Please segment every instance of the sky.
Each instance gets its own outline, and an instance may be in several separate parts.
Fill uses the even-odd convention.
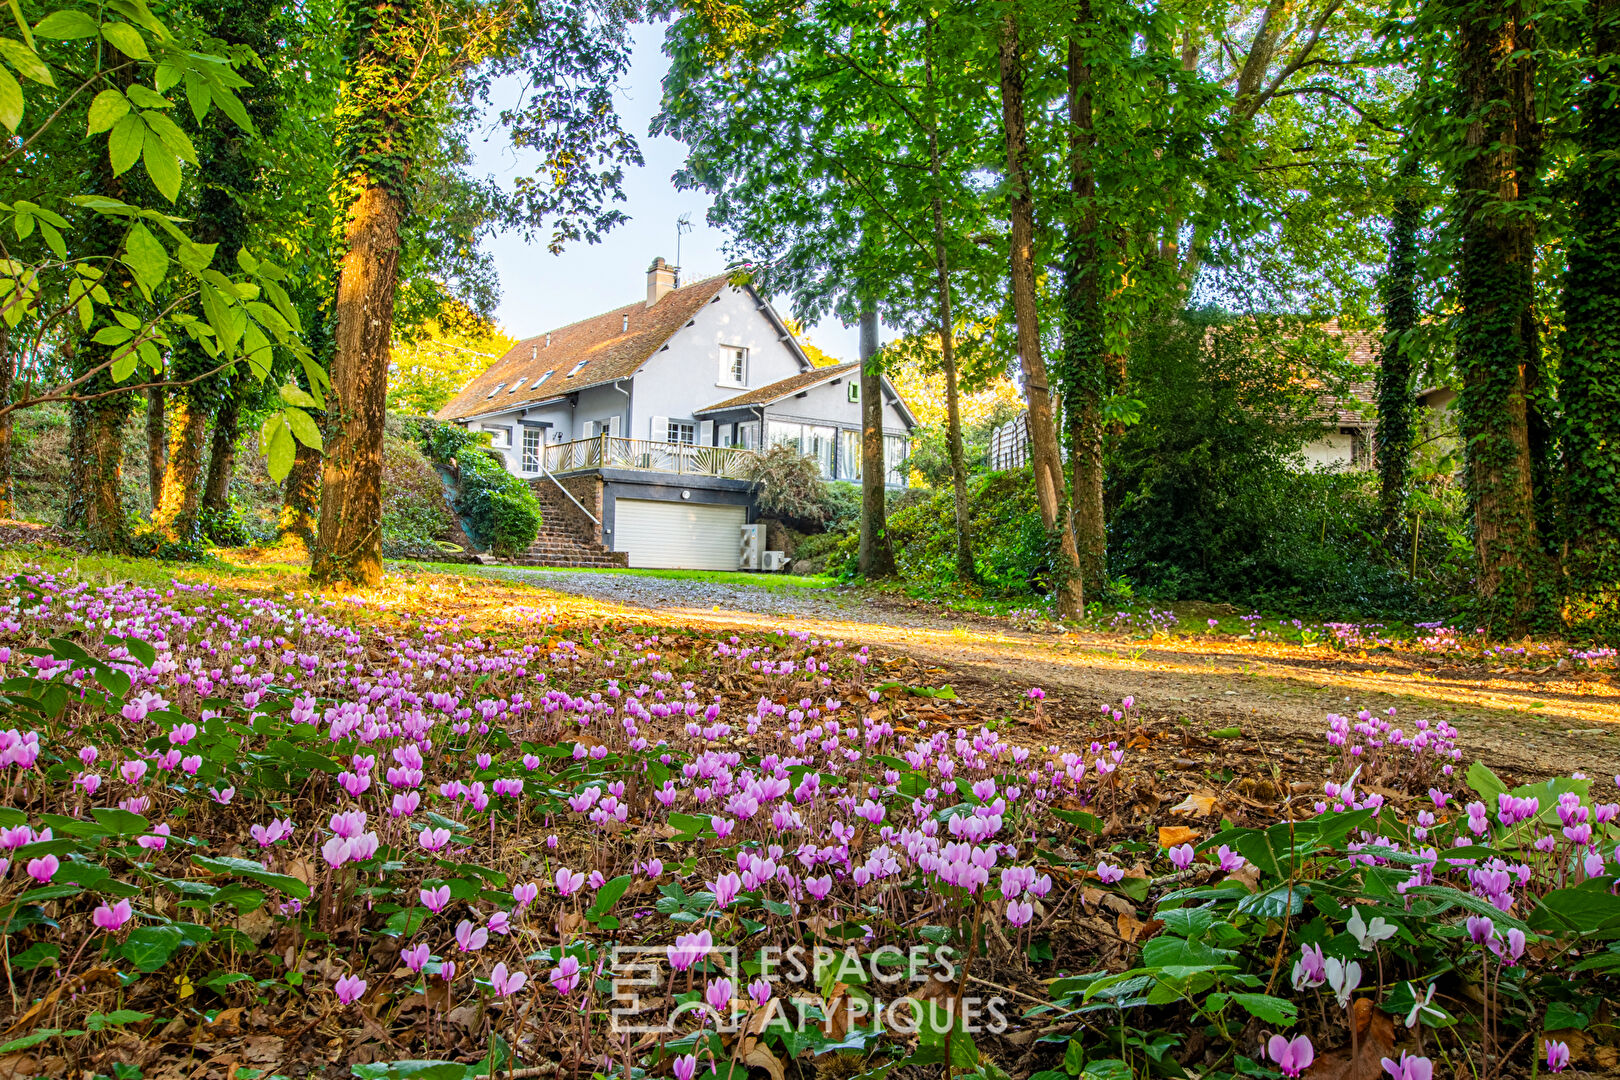
[[[657,110],[668,60],[661,51],[665,23],[636,26],[631,69],[619,96],[620,117],[639,142],[646,165],[625,170],[623,210],[631,220],[610,231],[600,244],[575,243],[555,257],[546,250],[543,237],[530,244],[514,231],[495,235],[484,242],[500,277],[503,299],[496,318],[507,332],[521,339],[645,298],[646,269],[658,255],[673,263],[676,257],[677,218],[689,213],[693,228],[679,239],[683,281],[695,281],[725,269],[725,233],[708,225],[704,217],[712,200],[699,191],[678,192],[670,178],[684,161],[684,146],[673,138],[648,136],[648,124]],[[506,181],[534,168],[538,154],[513,150],[497,122],[473,137],[473,173]],[[840,360],[857,358],[858,331],[830,318],[808,329],[807,340]]]

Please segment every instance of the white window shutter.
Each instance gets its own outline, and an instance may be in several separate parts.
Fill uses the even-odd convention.
[[[616,438],[620,436],[621,430],[621,416],[615,415],[609,419],[608,434],[612,437]]]
[[[669,442],[669,420],[667,416],[651,416],[649,424],[649,440],[653,442]]]
[[[698,432],[698,445],[705,446],[710,446],[714,445],[714,421],[705,419],[699,421]]]
[[[584,422],[582,435],[584,439],[590,439],[595,437],[597,433],[597,422],[593,420],[588,420]]]

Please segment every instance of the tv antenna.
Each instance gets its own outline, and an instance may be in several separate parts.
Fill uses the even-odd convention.
[[[686,233],[693,231],[695,227],[692,223],[690,211],[680,214],[676,221],[677,239],[675,273],[675,285],[679,287],[679,278],[681,263],[680,253],[682,236]]]

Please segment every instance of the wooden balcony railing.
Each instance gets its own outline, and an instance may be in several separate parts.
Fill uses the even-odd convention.
[[[738,448],[704,446],[633,439],[603,435],[595,438],[546,445],[544,455],[544,471],[554,473],[601,468],[615,468],[746,479],[749,464],[758,457],[754,451]]]

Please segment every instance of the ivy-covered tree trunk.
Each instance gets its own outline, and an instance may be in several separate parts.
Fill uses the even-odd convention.
[[[16,512],[15,503],[13,456],[13,414],[8,412],[0,416],[0,518],[13,518]],[[15,381],[16,359],[10,347],[9,327],[0,321],[0,406],[10,403]]]
[[[1102,589],[1106,575],[1106,520],[1105,516],[1102,407],[1106,380],[1102,323],[1102,289],[1095,179],[1092,164],[1094,137],[1092,74],[1084,54],[1084,36],[1096,32],[1089,0],[1080,0],[1067,48],[1069,133],[1068,157],[1069,187],[1073,205],[1069,211],[1063,270],[1063,353],[1060,374],[1065,398],[1074,512],[1074,526],[1084,592],[1093,593]]]
[[[1527,333],[1532,281],[1527,256],[1533,249],[1524,236],[1526,214],[1517,213],[1521,193],[1520,110],[1514,97],[1516,36],[1525,20],[1522,3],[1504,9],[1496,0],[1470,0],[1460,7],[1457,66],[1460,113],[1467,118],[1464,158],[1457,179],[1457,208],[1461,237],[1458,271],[1457,366],[1462,376],[1461,427],[1467,451],[1467,481],[1474,521],[1478,595],[1486,615],[1504,629],[1525,627],[1535,606],[1539,549],[1534,511],[1533,472],[1526,381]]]
[[[1383,332],[1377,376],[1377,421],[1374,435],[1376,464],[1380,475],[1380,513],[1383,533],[1387,539],[1395,538],[1408,492],[1415,435],[1414,371],[1406,335],[1417,325],[1417,231],[1424,211],[1418,191],[1419,162],[1415,153],[1405,153],[1398,169],[1388,239],[1386,268],[1380,284],[1383,313]]]
[[[216,413],[210,446],[210,457],[201,500],[202,509],[221,516],[229,512],[229,486],[234,473],[235,458],[240,431],[240,401],[234,387],[226,396]]]
[[[160,492],[154,508],[153,523],[173,539],[186,541],[195,538],[199,503],[198,478],[201,472],[209,420],[208,410],[195,393],[180,392],[176,394],[168,410],[169,446]]]
[[[364,0],[353,5],[354,52],[347,66],[347,89],[338,109],[349,171],[341,190],[346,207],[344,245],[338,277],[318,535],[312,556],[311,579],[318,584],[342,583],[363,587],[376,586],[382,579],[381,529],[381,478],[387,372],[400,253],[400,229],[406,210],[405,170],[414,96],[407,91],[418,68],[416,22],[423,17],[412,1]]]
[[[250,136],[216,112],[196,141],[199,153],[195,240],[217,246],[213,266],[229,272],[248,237],[243,202],[259,182],[258,164],[250,149]],[[197,534],[203,439],[211,414],[225,407],[226,376],[213,376],[180,388],[171,398],[167,459],[160,496],[154,495],[153,523],[173,540],[192,540]],[[264,56],[274,40],[274,4],[269,0],[193,0],[192,10],[217,38]],[[280,118],[269,74],[244,64],[238,71],[250,84],[237,92],[262,138],[271,134]],[[212,369],[217,363],[193,341],[181,337],[171,358],[171,369],[178,378],[189,379]],[[224,489],[209,485],[219,499]]]
[[[936,185],[931,201],[931,210],[937,297],[937,325],[945,383],[947,422],[947,446],[952,478],[956,547],[955,556],[957,577],[963,581],[976,581],[977,573],[971,540],[971,517],[967,487],[968,479],[961,420],[959,374],[956,356],[951,282],[946,237],[943,197],[939,190],[943,169],[939,138],[939,121],[934,76],[934,23],[928,17],[925,71],[930,107],[929,144],[931,181]]]
[[[128,547],[128,534],[121,488],[123,460],[122,436],[129,409],[129,395],[120,394],[93,402],[74,401],[70,408],[69,488],[63,523],[65,527],[80,532],[93,550],[120,552]]]
[[[126,511],[122,496],[123,427],[134,405],[133,393],[119,390],[109,372],[114,347],[94,341],[101,328],[114,324],[105,306],[98,308],[95,320],[70,347],[69,369],[75,377],[101,370],[75,389],[92,400],[74,400],[70,406],[69,488],[62,521],[66,528],[80,532],[92,549],[118,552],[128,549]],[[86,217],[82,226],[86,252],[110,258],[118,256],[124,237],[114,218],[93,214]],[[112,175],[110,161],[103,158],[92,168],[91,191],[122,200],[126,194],[124,182]],[[111,262],[103,281],[115,305],[134,292],[127,270],[121,263]]]
[[[1527,277],[1520,333],[1525,374],[1526,424],[1531,473],[1532,507],[1539,550],[1538,586],[1542,591],[1537,603],[1547,609],[1555,562],[1553,546],[1560,531],[1558,507],[1557,445],[1555,383],[1542,342],[1542,317],[1537,305],[1533,278],[1542,212],[1521,212],[1517,236]],[[1515,55],[1510,71],[1516,130],[1515,165],[1519,203],[1532,208],[1539,195],[1544,147],[1543,126],[1539,119],[1537,102],[1539,39],[1539,20],[1530,13],[1533,0],[1520,0],[1514,41]]]
[[[878,317],[874,307],[867,305],[862,308],[860,316],[860,390],[862,421],[862,507],[858,562],[861,574],[868,579],[892,577],[896,574],[895,560],[886,524],[886,484],[887,474],[883,428],[883,398],[882,375],[875,359],[878,352]]]
[[[154,510],[158,505],[163,491],[167,457],[165,411],[166,395],[163,386],[152,386],[146,390],[147,407],[145,425],[149,494],[151,504]]]
[[[278,534],[283,537],[296,536],[312,551],[315,543],[317,516],[319,506],[321,475],[321,453],[300,443],[295,452],[294,462],[283,484],[283,503],[278,522]]]
[[[1580,154],[1574,177],[1576,204],[1570,235],[1563,304],[1565,327],[1560,368],[1566,492],[1567,573],[1571,616],[1582,623],[1601,618],[1613,625],[1620,617],[1620,292],[1614,284],[1620,279],[1620,85],[1620,74],[1612,64],[1593,64],[1581,107]],[[1588,57],[1609,58],[1620,52],[1620,0],[1594,0],[1589,6]]]
[[[1009,190],[1009,273],[1026,402],[1035,488],[1039,510],[1047,532],[1057,540],[1059,559],[1054,571],[1058,613],[1066,617],[1083,615],[1083,583],[1066,492],[1066,485],[1047,372],[1042,354],[1038,319],[1034,246],[1034,206],[1028,162],[1029,153],[1024,94],[1024,75],[1017,10],[1005,14],[999,31],[999,75],[1006,146],[1006,173]]]

